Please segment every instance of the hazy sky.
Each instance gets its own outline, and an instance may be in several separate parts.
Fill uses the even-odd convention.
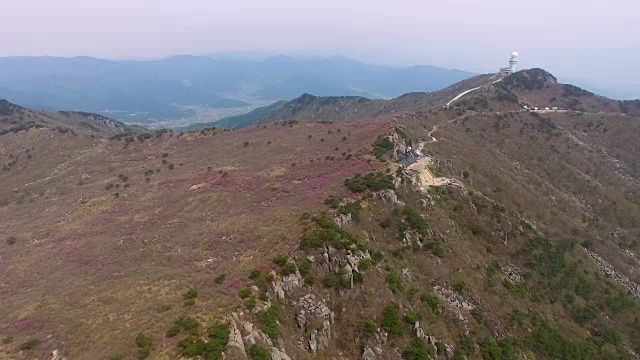
[[[506,61],[511,50],[520,50],[522,67],[547,66],[569,76],[579,75],[573,62],[589,63],[588,55],[593,49],[606,56],[607,52],[599,49],[629,49],[640,56],[640,0],[539,0],[535,1],[469,0],[401,0],[389,1],[367,0],[107,0],[8,0],[3,2],[0,18],[0,56],[26,55],[91,56],[114,58],[160,57],[174,54],[256,50],[325,54],[341,54],[368,62],[402,64],[431,64],[474,71],[492,71]]]

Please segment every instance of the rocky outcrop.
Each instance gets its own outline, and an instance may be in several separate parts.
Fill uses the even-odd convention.
[[[285,293],[288,293],[296,289],[301,287],[303,283],[303,278],[299,271],[296,268],[296,272],[292,274],[283,277],[282,279],[283,289]]]
[[[303,286],[304,280],[296,265],[296,272],[285,276],[279,276],[276,272],[272,271],[270,274],[274,279],[271,284],[272,291],[275,295],[277,300],[282,301],[286,300],[286,294],[291,292],[294,290]]]
[[[338,273],[347,266],[350,266],[352,272],[360,272],[358,267],[361,260],[367,259],[371,259],[371,255],[368,251],[354,250],[340,251],[332,247],[327,247],[322,255],[326,269],[326,270]]]
[[[238,328],[236,320],[232,318],[229,322],[229,341],[227,345],[227,355],[235,359],[248,359],[242,335]]]
[[[276,297],[279,301],[283,301],[285,300],[285,296],[284,285],[281,277],[276,274],[275,272],[271,272],[270,275],[272,275],[274,280],[273,281],[271,285],[273,291]]]
[[[339,214],[335,216],[333,220],[339,227],[343,228],[349,225],[352,221],[352,217],[351,213],[347,214]]]
[[[412,326],[412,328],[416,337],[425,341],[427,345],[432,348],[432,354],[436,355],[438,350],[436,344],[439,340],[433,336],[426,335],[420,325],[419,321]],[[454,349],[452,345],[446,344],[442,342],[445,348],[445,355],[447,359],[452,359],[454,355]]]
[[[631,280],[625,275],[620,273],[614,269],[612,265],[607,262],[606,260],[596,253],[583,247],[584,251],[597,263],[598,269],[608,277],[623,287],[637,298],[640,298],[640,285]]]
[[[274,340],[271,339],[256,326],[252,322],[242,320],[244,314],[233,312],[226,320],[229,325],[229,340],[225,353],[227,359],[239,359],[241,360],[248,359],[247,350],[254,345],[258,344],[269,348],[272,360],[292,360],[286,353],[283,348],[274,347]]]
[[[54,349],[52,353],[52,357],[51,360],[67,360],[67,359],[63,357],[58,349]]]
[[[291,359],[287,354],[275,347],[271,347],[270,350],[271,356],[271,360],[291,360]]]
[[[410,229],[412,230],[406,230],[404,233],[403,241],[403,245],[410,246],[416,246],[421,247],[422,243],[420,235],[416,230]]]
[[[518,284],[522,282],[522,277],[519,270],[515,265],[511,264],[510,264],[506,266],[502,268],[502,269],[504,273],[504,280],[512,284]]]
[[[315,355],[319,352],[326,350],[329,346],[332,331],[331,327],[335,319],[335,315],[328,307],[324,301],[316,299],[315,294],[308,294],[300,299],[295,306],[299,309],[296,316],[296,319],[299,329],[308,334],[308,341],[307,339],[308,350]],[[318,324],[322,324],[318,328],[316,327]]]
[[[424,198],[420,199],[420,203],[422,207],[427,208],[429,209],[434,207],[435,206],[435,202],[433,198],[428,194],[427,195],[426,193]]]
[[[434,286],[434,290],[437,295],[443,300],[447,303],[448,307],[452,310],[456,317],[459,322],[466,328],[468,327],[469,321],[465,314],[474,309],[476,306],[449,287],[438,286]]]
[[[374,199],[383,201],[387,204],[394,205],[404,205],[404,203],[398,200],[398,198],[394,190],[389,189],[385,189],[377,192],[372,193]]]
[[[378,358],[376,355],[376,354],[372,348],[370,347],[366,347],[363,352],[361,359],[364,360],[377,360]]]
[[[330,327],[327,322],[324,322],[320,330],[314,329],[310,334],[308,343],[310,351],[315,355],[320,351],[328,349],[331,336],[331,332]]]

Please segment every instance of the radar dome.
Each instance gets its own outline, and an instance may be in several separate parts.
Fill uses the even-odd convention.
[[[512,51],[511,57],[516,58],[519,56],[518,52],[514,51],[513,53]]]

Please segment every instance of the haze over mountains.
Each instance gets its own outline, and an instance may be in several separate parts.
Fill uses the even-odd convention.
[[[356,95],[371,98],[389,98],[415,91],[433,91],[472,76],[469,72],[444,69],[431,66],[393,67],[368,65],[342,57],[301,60],[283,56],[272,57],[265,60],[217,59],[201,56],[175,56],[166,59],[145,61],[116,61],[86,57],[65,58],[51,57],[18,57],[0,58],[0,97],[25,106],[50,110],[74,110],[98,112],[126,122],[150,123],[156,120],[191,118],[201,115],[208,121],[248,111],[254,107],[281,100],[289,100],[306,93],[322,96]]]

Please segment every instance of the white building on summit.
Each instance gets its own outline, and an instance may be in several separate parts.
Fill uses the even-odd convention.
[[[519,59],[519,53],[514,51],[511,55],[509,62],[509,67],[506,67],[500,68],[499,73],[502,75],[509,75],[514,73],[517,71],[517,67]]]

